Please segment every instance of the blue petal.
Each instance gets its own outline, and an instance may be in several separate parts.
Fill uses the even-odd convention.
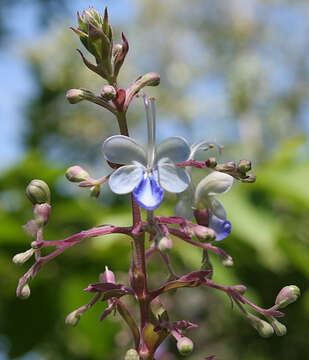
[[[133,191],[134,198],[139,205],[147,210],[153,210],[159,206],[162,201],[164,196],[164,192],[162,188],[158,184],[157,180],[155,178],[152,174],[147,174],[143,176],[140,182]]]
[[[226,238],[231,232],[232,227],[230,221],[226,220],[223,220],[217,217],[213,214],[210,215],[209,227],[216,231],[217,236],[215,240],[218,241],[220,241]]]

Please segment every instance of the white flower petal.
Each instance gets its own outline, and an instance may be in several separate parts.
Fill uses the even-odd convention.
[[[121,135],[116,135],[110,137],[104,141],[103,146],[103,152],[106,159],[107,160],[113,163],[120,164],[131,164],[134,160],[146,166],[147,162],[147,156],[144,147],[137,143],[136,141],[129,137]]]
[[[114,172],[109,179],[109,185],[111,189],[114,193],[121,194],[126,194],[132,192],[134,188],[138,185],[142,177],[143,177],[144,167],[140,165],[127,165],[121,167]]]
[[[209,209],[214,215],[223,220],[227,219],[226,218],[226,213],[224,208],[223,205],[220,200],[219,200],[214,196],[209,196],[204,199],[204,203],[207,209]]]
[[[231,187],[233,183],[233,177],[227,174],[215,171],[215,172],[210,173],[210,174],[200,181],[196,188],[195,198],[198,203],[203,197],[214,195],[217,194],[221,194],[228,191]]]
[[[162,188],[169,192],[174,193],[179,193],[184,191],[189,185],[191,180],[190,177],[185,170],[176,166],[172,163],[168,162],[159,162],[158,167],[159,181]]]
[[[156,154],[157,161],[163,158],[167,158],[175,163],[180,163],[185,161],[189,158],[191,149],[188,143],[184,138],[174,136],[176,137],[170,137],[161,142],[157,147]]]

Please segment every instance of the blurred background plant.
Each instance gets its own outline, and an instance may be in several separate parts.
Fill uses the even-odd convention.
[[[221,246],[235,258],[234,268],[224,268],[214,260],[214,279],[224,285],[245,283],[251,298],[266,307],[273,303],[276,292],[289,283],[299,286],[304,294],[299,302],[290,308],[284,321],[288,326],[288,335],[265,340],[259,337],[237,311],[230,308],[228,299],[208,289],[179,290],[177,296],[169,296],[163,299],[177,321],[185,317],[201,325],[192,332],[196,350],[190,359],[201,359],[205,354],[216,353],[218,359],[277,360],[305,358],[309,355],[307,343],[309,314],[308,278],[309,274],[309,188],[308,184],[309,166],[307,140],[309,128],[309,64],[308,57],[309,3],[305,1],[237,0],[224,1],[146,0],[93,1],[39,0],[9,1],[3,0],[0,5],[0,70],[3,87],[1,108],[0,251],[0,359],[46,360],[53,359],[121,359],[130,344],[130,339],[118,318],[109,317],[101,324],[98,318],[105,305],[92,308],[74,329],[63,324],[67,314],[89,300],[89,295],[81,292],[89,282],[95,282],[106,265],[117,273],[117,279],[122,283],[129,264],[129,242],[118,236],[92,240],[69,251],[49,264],[32,284],[32,296],[24,303],[14,297],[17,280],[24,270],[11,263],[12,256],[26,249],[28,240],[21,228],[31,217],[32,207],[24,194],[26,186],[32,178],[42,178],[52,189],[53,212],[46,234],[47,239],[58,239],[101,223],[130,224],[128,197],[114,196],[106,187],[99,199],[95,200],[65,180],[64,171],[69,165],[78,164],[98,175],[104,173],[101,146],[104,139],[117,132],[117,125],[108,113],[84,102],[73,107],[66,101],[65,94],[69,88],[84,87],[99,93],[103,84],[84,67],[75,49],[81,47],[75,35],[67,28],[76,22],[74,12],[93,4],[100,12],[107,4],[116,35],[120,39],[120,31],[124,31],[131,46],[120,81],[124,86],[145,72],[156,71],[161,75],[161,85],[150,92],[158,99],[159,137],[185,134],[192,142],[203,139],[214,140],[226,146],[221,159],[252,158],[258,181],[253,185],[234,186],[223,200],[234,230]],[[179,273],[199,268],[201,259],[200,251],[175,241],[171,259]],[[145,139],[145,123],[142,105],[136,100],[127,116],[135,138]],[[150,264],[151,280],[156,286],[167,274],[162,272],[158,259]],[[178,359],[175,343],[166,344],[165,360]],[[176,199],[171,196],[163,206],[163,212],[171,212]]]

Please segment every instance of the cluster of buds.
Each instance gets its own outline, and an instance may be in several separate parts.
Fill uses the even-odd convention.
[[[31,248],[24,252],[16,254],[13,258],[13,263],[21,265],[28,261],[32,256],[36,254],[36,250],[40,245],[40,238],[42,233],[42,229],[47,225],[49,220],[51,207],[50,204],[50,190],[48,186],[44,181],[35,179],[30,182],[26,190],[26,194],[29,199],[34,205],[34,212],[33,210],[34,218],[26,223],[23,227],[23,229],[29,237],[33,240],[31,244]],[[25,282],[18,293],[19,298],[25,299],[30,296],[30,288],[27,282],[26,284]]]
[[[85,64],[89,69],[95,72],[105,79],[111,84],[115,83],[121,67],[122,66],[129,48],[128,42],[123,33],[122,36],[122,44],[113,45],[113,33],[111,25],[109,24],[107,8],[106,7],[103,18],[93,7],[88,10],[84,10],[81,16],[78,12],[78,28],[71,28],[79,37],[82,43],[89,52],[95,57],[96,65],[89,62],[80,51],[80,53]]]

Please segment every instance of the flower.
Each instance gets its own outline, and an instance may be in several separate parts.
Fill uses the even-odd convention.
[[[153,210],[159,206],[163,199],[165,190],[172,193],[182,193],[189,185],[191,180],[189,174],[183,169],[176,166],[176,164],[188,160],[190,153],[190,147],[188,143],[184,138],[175,136],[167,138],[157,146],[155,144],[155,115],[154,100],[151,100],[151,111],[150,111],[148,99],[145,95],[144,99],[146,110],[148,129],[148,144],[147,148],[143,146],[130,137],[121,135],[112,136],[105,140],[103,147],[103,152],[107,161],[118,164],[124,164],[109,177],[109,185],[112,191],[118,194],[126,194],[132,192],[135,200],[142,207],[148,210]]]
[[[195,203],[197,208],[206,208],[210,210],[215,216],[223,220],[226,219],[226,213],[224,208],[220,200],[215,197],[216,194],[221,194],[229,191],[233,183],[233,177],[227,174],[215,171],[214,171],[201,180],[197,186],[195,191],[194,198]]]
[[[194,217],[192,208],[194,204],[195,209],[207,209],[209,216],[209,227],[216,231],[216,241],[220,241],[227,237],[231,232],[231,225],[230,221],[226,220],[226,212],[221,202],[215,196],[215,195],[227,192],[231,187],[233,183],[233,177],[229,175],[220,172],[214,171],[200,181],[195,189],[192,183],[191,183],[189,188],[183,193],[178,195],[179,199],[175,207],[175,215],[184,217],[192,221]]]

